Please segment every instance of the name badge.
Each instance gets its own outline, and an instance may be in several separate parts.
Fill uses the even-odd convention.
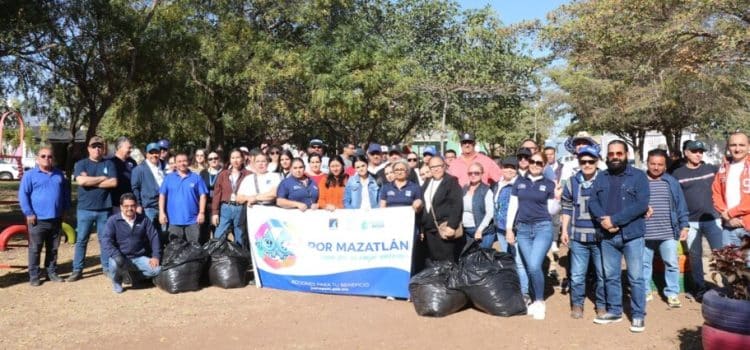
[[[545,185],[541,185],[539,188],[540,191],[546,191],[546,187]]]
[[[232,202],[236,202],[236,195],[237,194],[233,193],[230,196],[230,201]]]

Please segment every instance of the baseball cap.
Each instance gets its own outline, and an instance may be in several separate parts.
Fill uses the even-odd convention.
[[[683,148],[688,150],[693,151],[699,150],[706,151],[707,149],[705,145],[702,141],[694,140],[692,140],[687,142]]]
[[[475,141],[475,138],[473,134],[467,132],[460,134],[460,140],[461,142],[468,141]]]
[[[379,144],[375,143],[372,143],[368,146],[367,153],[382,153],[381,147]]]
[[[402,152],[401,148],[397,145],[392,145],[389,149],[389,155],[394,154],[402,154]]]
[[[309,142],[309,146],[321,146],[321,148],[324,144],[322,140],[320,139],[311,139]]]
[[[170,149],[170,143],[167,139],[163,139],[158,141],[158,145],[160,148],[161,149]]]
[[[600,157],[598,148],[594,146],[584,146],[578,150],[577,157],[579,158],[585,155],[586,155],[599,159]]]
[[[519,157],[521,156],[530,157],[532,156],[532,153],[530,149],[528,148],[522,147],[521,149],[520,147],[516,153],[516,156]]]
[[[422,152],[423,156],[426,155],[435,156],[437,152],[434,146],[426,146]]]
[[[509,157],[504,158],[501,163],[503,167],[508,166],[513,166],[514,168],[518,168],[518,161],[517,157],[513,156],[507,156]]]
[[[94,144],[102,144],[102,146],[104,142],[103,138],[97,135],[96,136],[92,136],[89,141],[88,144],[90,146]]]
[[[146,147],[146,152],[148,153],[155,150],[157,151],[161,149],[157,143],[149,143]]]

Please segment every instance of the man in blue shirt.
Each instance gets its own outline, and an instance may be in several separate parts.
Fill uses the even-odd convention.
[[[75,252],[73,263],[73,273],[68,277],[67,282],[73,282],[82,278],[82,271],[84,267],[84,261],[91,228],[96,222],[97,231],[101,231],[104,226],[112,208],[111,195],[112,190],[117,187],[116,169],[111,161],[102,159],[105,151],[103,138],[94,135],[88,142],[88,158],[77,161],[74,167],[74,173],[75,179],[78,184],[77,207],[77,226]],[[103,251],[100,255],[102,270],[107,271],[108,258]],[[101,234],[98,238],[101,245]]]
[[[634,332],[643,332],[645,328],[644,320],[646,295],[643,277],[643,260],[645,245],[644,236],[646,229],[644,216],[647,212],[650,194],[648,180],[645,173],[628,165],[628,147],[622,140],[615,140],[608,143],[607,162],[608,169],[599,174],[594,181],[588,207],[601,237],[601,251],[604,271],[606,300],[608,309],[607,313],[596,316],[594,323],[605,324],[622,321],[621,261],[624,255],[630,287],[632,318],[630,330]]]
[[[120,199],[120,212],[109,217],[102,233],[102,249],[109,257],[109,263],[110,269],[107,275],[113,280],[113,291],[118,294],[123,292],[122,282],[133,284],[135,281],[154,277],[160,272],[161,247],[158,234],[152,223],[145,215],[136,213],[137,204],[133,193],[124,193]]]
[[[52,150],[48,147],[44,147],[39,150],[37,157],[37,167],[25,173],[20,184],[18,196],[20,204],[28,226],[29,240],[28,265],[30,283],[33,287],[41,285],[39,277],[39,265],[42,246],[46,246],[45,265],[48,280],[56,282],[64,281],[55,273],[58,247],[60,242],[60,234],[63,214],[70,206],[70,195],[67,181],[60,170],[53,168],[53,157]]]
[[[175,156],[176,170],[166,176],[159,191],[159,220],[162,225],[168,225],[169,238],[175,237],[184,239],[188,241],[200,243],[200,226],[205,222],[205,212],[208,190],[202,178],[188,169],[188,156],[184,153],[180,153]]]

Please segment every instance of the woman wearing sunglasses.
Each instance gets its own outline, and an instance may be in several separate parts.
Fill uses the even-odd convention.
[[[542,175],[545,164],[543,155],[539,152],[534,152],[529,159],[528,173],[516,181],[512,189],[508,212],[506,227],[506,239],[509,244],[517,244],[529,276],[533,293],[532,298],[533,302],[528,308],[528,314],[537,320],[544,320],[546,313],[546,308],[544,300],[544,286],[545,278],[542,268],[542,264],[552,242],[552,216],[560,210],[559,201],[560,193],[556,188],[556,184]]]
[[[268,151],[268,155],[269,155],[271,160],[268,165],[268,171],[271,172],[276,172],[276,171],[279,166],[279,159],[281,154],[281,150],[276,146],[272,146]]]
[[[489,186],[482,182],[482,178],[484,171],[483,166],[479,163],[475,162],[470,165],[467,172],[469,183],[463,187],[463,208],[462,221],[465,232],[464,233],[468,244],[476,240],[481,241],[480,246],[483,248],[491,248],[495,235],[494,227],[491,223],[494,215],[493,194]]]

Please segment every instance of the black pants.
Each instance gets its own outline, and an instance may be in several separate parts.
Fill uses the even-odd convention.
[[[37,220],[36,224],[28,226],[29,236],[28,267],[30,280],[39,278],[39,267],[42,247],[44,246],[46,250],[44,265],[47,273],[55,273],[58,249],[60,241],[61,227],[62,219],[52,219],[48,220]]]
[[[465,243],[465,239],[461,237],[457,239],[447,240],[442,239],[437,232],[429,232],[425,234],[425,241],[427,248],[428,258],[435,261],[449,261],[456,262]]]
[[[196,223],[197,224],[185,225],[169,225],[168,230],[169,236],[169,240],[177,238],[185,240],[189,242],[195,242],[201,244],[203,243],[200,230],[200,225]]]

